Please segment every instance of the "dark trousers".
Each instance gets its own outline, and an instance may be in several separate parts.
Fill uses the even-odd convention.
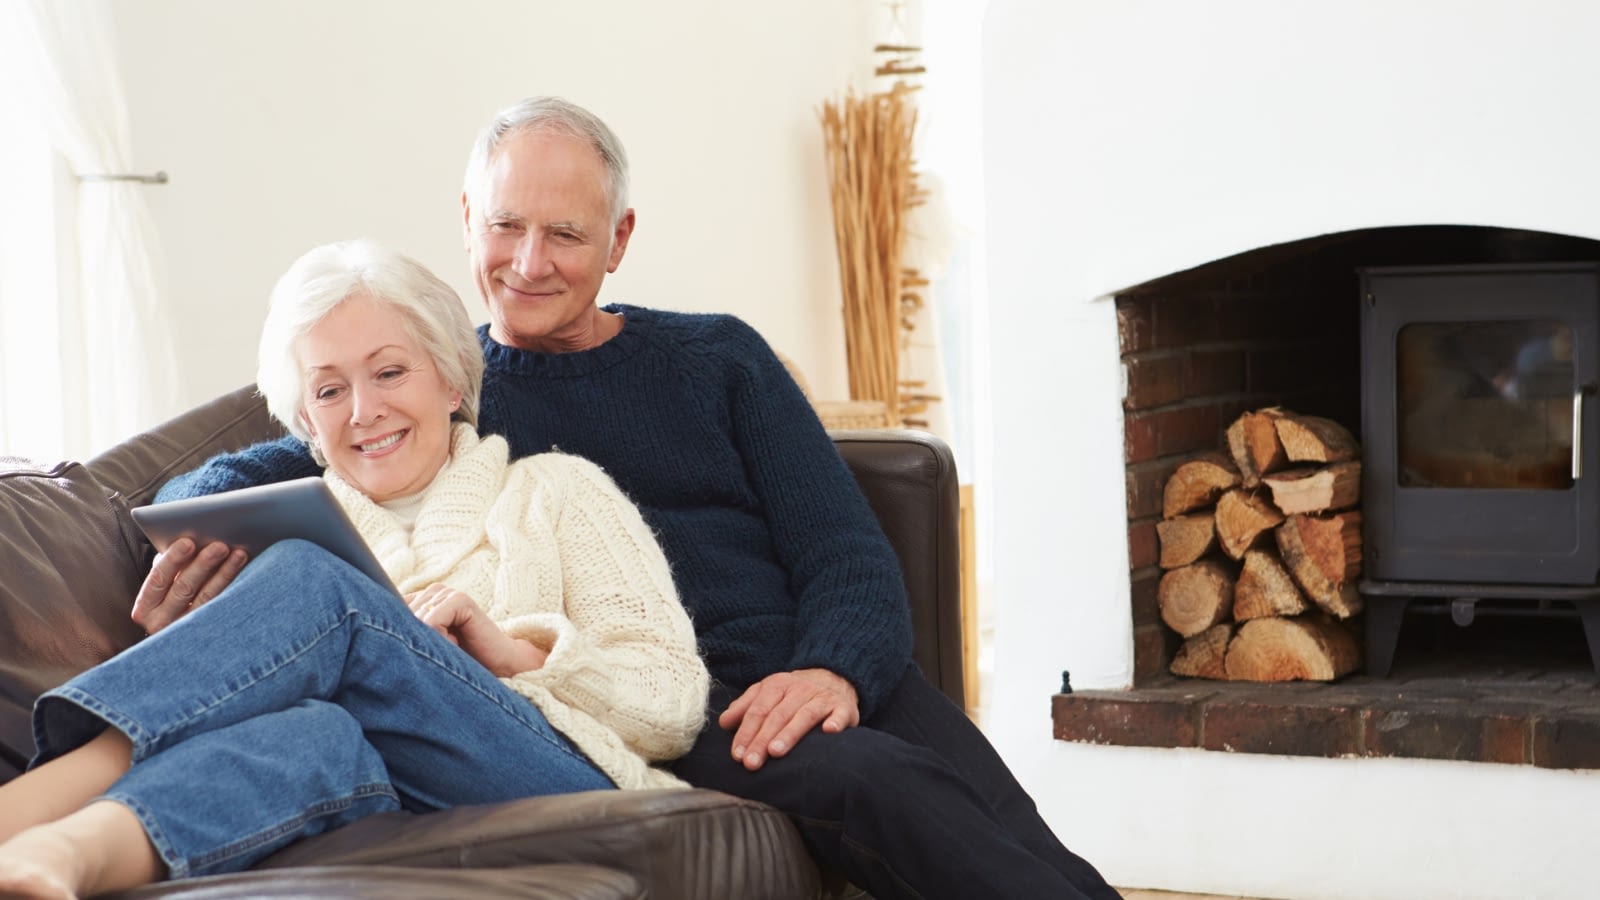
[[[731,732],[716,725],[716,716],[742,691],[722,688],[713,691],[711,720],[690,752],[674,765],[678,775],[693,784],[766,803],[790,815],[820,867],[842,874],[877,898],[994,898],[1099,898],[1118,900],[1119,896],[1090,864],[1065,848],[1038,814],[1035,805],[976,726],[913,666],[876,713],[860,726],[834,735],[813,729],[786,757],[769,760],[759,772],[748,772],[731,758]]]

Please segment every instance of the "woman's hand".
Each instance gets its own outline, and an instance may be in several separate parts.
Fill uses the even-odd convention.
[[[249,556],[241,549],[231,549],[222,542],[213,542],[200,549],[190,538],[180,538],[157,556],[138,592],[130,616],[148,634],[153,634],[176,621],[193,608],[200,606],[217,596],[244,568]]]
[[[447,585],[436,583],[405,597],[407,605],[421,621],[461,648],[497,677],[507,677],[542,667],[548,655],[546,651],[524,640],[513,638],[506,634],[482,610],[470,596]]]

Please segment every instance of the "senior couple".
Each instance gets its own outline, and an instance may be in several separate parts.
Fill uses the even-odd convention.
[[[472,147],[462,197],[465,244],[490,323],[474,331],[458,296],[418,263],[364,240],[316,248],[296,262],[274,288],[260,348],[258,387],[291,436],[214,459],[163,488],[160,501],[310,475],[323,475],[406,599],[404,603],[311,544],[284,541],[252,560],[224,546],[180,541],[158,556],[132,611],[152,637],[40,698],[33,714],[38,755],[27,773],[0,788],[0,896],[73,896],[246,868],[287,842],[390,809],[427,810],[579,790],[694,784],[765,802],[790,815],[815,859],[878,897],[1118,897],[1091,865],[1064,848],[978,729],[915,669],[904,585],[891,547],[807,401],[763,339],[736,318],[598,304],[603,279],[620,265],[635,227],[623,146],[599,118],[558,98],[530,98],[500,113]]]

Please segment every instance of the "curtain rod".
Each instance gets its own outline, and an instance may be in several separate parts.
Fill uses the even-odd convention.
[[[158,171],[153,174],[134,174],[96,173],[80,174],[76,176],[80,182],[87,181],[101,182],[114,181],[127,181],[154,184],[168,184],[169,178],[166,172]]]

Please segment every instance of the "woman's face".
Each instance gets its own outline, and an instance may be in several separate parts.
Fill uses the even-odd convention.
[[[302,413],[330,468],[373,500],[382,501],[415,494],[427,487],[449,457],[451,416],[462,398],[444,383],[432,358],[412,337],[398,311],[361,293],[345,299],[297,342],[296,348],[306,392]]]

